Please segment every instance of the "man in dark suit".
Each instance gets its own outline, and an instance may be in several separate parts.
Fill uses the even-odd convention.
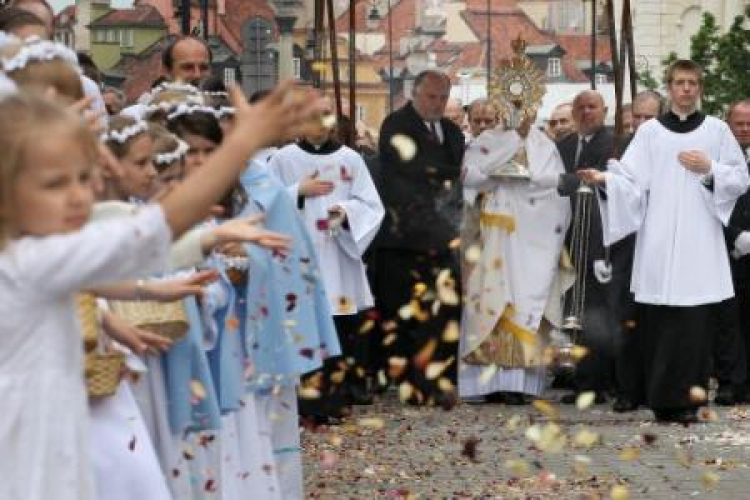
[[[441,72],[426,70],[415,78],[411,101],[385,118],[380,131],[379,146],[381,173],[379,189],[387,213],[376,244],[374,289],[377,307],[385,324],[397,324],[397,341],[388,344],[391,352],[384,354],[383,362],[392,361],[393,357],[406,359],[406,369],[391,369],[391,375],[398,381],[405,380],[414,388],[409,399],[412,403],[442,403],[446,396],[437,390],[437,379],[428,380],[424,373],[428,363],[445,361],[456,356],[456,341],[444,342],[443,333],[451,320],[459,320],[461,304],[443,300],[437,310],[432,308],[437,278],[450,281],[460,298],[456,250],[449,244],[458,237],[461,208],[460,191],[457,186],[464,150],[464,135],[452,121],[443,117],[451,86],[449,78]],[[400,138],[396,136],[404,136],[416,146],[416,154],[411,158],[397,147]],[[455,361],[442,376],[455,379]],[[401,308],[409,304],[420,307]]]
[[[725,231],[725,236],[730,256],[735,296],[716,305],[713,318],[716,329],[714,339],[714,373],[718,380],[719,385],[714,403],[721,405],[732,405],[739,402],[750,400],[750,386],[747,379],[747,372],[750,365],[750,196],[746,193],[738,199]],[[727,111],[726,120],[735,137],[745,153],[746,160],[750,163],[750,100],[746,99],[732,104]]]
[[[629,284],[629,262],[632,258],[632,248],[621,248],[617,245],[607,250],[603,244],[601,221],[596,196],[592,199],[590,224],[588,231],[588,254],[586,260],[585,282],[576,286],[585,285],[584,326],[579,342],[588,349],[588,353],[577,365],[573,383],[575,392],[563,397],[562,403],[573,403],[580,392],[595,391],[597,404],[606,401],[605,393],[614,385],[614,357],[617,351],[616,343],[620,333],[620,310],[623,297],[621,290]],[[576,96],[573,102],[573,116],[577,132],[569,135],[557,143],[566,171],[560,178],[558,192],[563,196],[570,196],[574,212],[576,207],[576,191],[581,184],[575,172],[583,168],[606,170],[607,162],[614,154],[612,133],[604,127],[606,109],[602,96],[595,91],[584,91]],[[603,270],[606,263],[611,264],[611,280],[603,279],[604,272],[595,273],[595,265]],[[569,231],[568,248],[571,244]]]

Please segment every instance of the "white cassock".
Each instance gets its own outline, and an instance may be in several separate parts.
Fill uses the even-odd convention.
[[[500,391],[540,395],[544,388],[545,372],[542,360],[542,319],[558,327],[561,316],[561,284],[557,278],[564,237],[570,217],[570,202],[557,194],[556,186],[559,175],[565,170],[555,144],[539,131],[532,129],[524,141],[515,131],[503,131],[499,128],[483,132],[465,153],[465,187],[484,193],[480,217],[481,234],[479,259],[468,278],[460,337],[459,392],[462,397],[478,396]],[[515,158],[523,145],[526,151],[531,180],[503,180],[490,176],[492,170]],[[511,341],[497,343],[494,338],[499,329]],[[498,358],[494,354],[506,350],[509,345],[514,345],[512,354],[507,352]]]
[[[636,302],[655,305],[692,306],[718,302],[734,296],[728,255],[721,227],[727,223],[737,199],[749,186],[748,172],[742,151],[727,125],[716,118],[707,117],[698,128],[689,133],[673,133],[654,118],[641,126],[620,161],[611,161],[606,176],[606,197],[600,196],[605,245],[609,245],[637,231],[631,286]],[[700,149],[712,160],[713,189],[709,189],[700,182],[703,176],[685,169],[677,159],[679,152]]]
[[[348,315],[373,306],[373,299],[366,276],[362,256],[377,233],[384,216],[384,208],[364,161],[358,153],[343,145],[331,153],[315,154],[304,151],[295,143],[282,148],[273,155],[268,166],[270,174],[280,180],[288,189],[294,200],[298,200],[298,184],[305,178],[317,172],[319,179],[333,182],[335,188],[327,195],[305,198],[301,214],[317,252],[324,285],[334,315]],[[348,229],[341,228],[335,235],[322,227],[320,222],[328,220],[328,210],[333,207],[341,207],[346,213]]]

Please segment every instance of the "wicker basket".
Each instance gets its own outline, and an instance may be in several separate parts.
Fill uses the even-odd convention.
[[[110,305],[113,312],[135,326],[176,341],[184,338],[189,328],[186,310],[182,301],[177,301],[164,303],[152,301],[111,301]]]
[[[117,390],[121,379],[124,362],[124,355],[119,353],[104,354],[96,353],[91,353],[86,356],[85,363],[85,375],[88,394],[90,398],[99,398],[108,397],[114,395]]]
[[[84,294],[82,293],[75,296],[77,314],[78,316],[83,338],[85,351],[89,352],[95,349],[98,343],[99,323],[96,298],[90,294]]]

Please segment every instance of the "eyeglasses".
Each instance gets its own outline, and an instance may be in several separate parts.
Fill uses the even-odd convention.
[[[563,125],[567,124],[571,121],[567,119],[552,119],[548,120],[548,126],[554,127],[558,125]]]

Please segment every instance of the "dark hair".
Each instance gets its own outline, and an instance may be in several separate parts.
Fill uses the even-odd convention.
[[[199,87],[201,91],[208,92],[227,92],[227,88],[222,78],[218,76],[214,75],[210,75],[201,81]]]
[[[678,59],[669,65],[665,74],[665,80],[668,85],[672,83],[675,72],[680,71],[687,72],[691,72],[697,75],[699,85],[703,85],[703,69],[699,64],[691,60],[683,59]]]
[[[203,137],[217,144],[221,143],[223,139],[223,134],[218,121],[214,115],[203,111],[195,111],[191,113],[180,115],[167,121],[167,129],[181,138],[188,134]]]
[[[202,137],[218,145],[223,141],[223,134],[217,118],[211,113],[200,111],[196,111],[191,113],[180,115],[167,121],[167,129],[179,137],[184,139],[185,135],[194,135]],[[241,212],[247,202],[247,194],[242,186],[238,181],[222,199],[219,204],[224,208],[227,218],[233,217]]]
[[[174,51],[176,47],[180,42],[188,40],[193,40],[204,46],[209,56],[209,62],[212,62],[212,53],[210,48],[206,41],[198,37],[191,35],[180,35],[171,40],[164,49],[162,53],[162,64],[166,69],[170,71],[173,69],[174,61]]]
[[[102,77],[101,72],[91,56],[80,51],[76,53],[79,65],[81,68],[85,76],[89,78],[99,85],[101,85],[102,81]]]
[[[11,33],[16,29],[28,26],[40,26],[46,28],[44,21],[34,14],[29,11],[16,7],[10,7],[0,10],[0,31],[3,31]]]

